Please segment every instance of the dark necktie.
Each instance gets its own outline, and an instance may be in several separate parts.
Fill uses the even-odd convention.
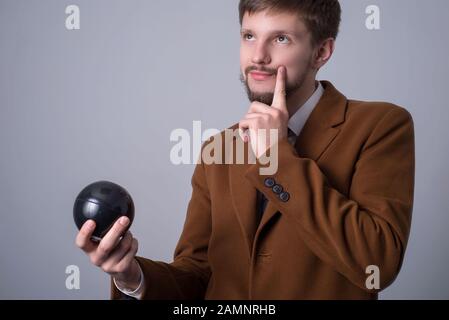
[[[257,192],[257,202],[258,206],[257,208],[258,220],[258,224],[259,224],[265,210],[268,201],[264,194],[262,192],[258,191]],[[294,146],[296,141],[296,135],[292,130],[288,129],[288,140],[291,145]]]

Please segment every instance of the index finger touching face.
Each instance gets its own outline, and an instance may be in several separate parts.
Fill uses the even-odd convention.
[[[285,82],[286,74],[286,70],[284,66],[280,66],[278,69],[276,80],[276,84],[275,88],[273,101],[271,106],[279,109],[283,109],[286,108],[286,87]]]

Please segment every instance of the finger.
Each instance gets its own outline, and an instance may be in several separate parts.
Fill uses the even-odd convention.
[[[128,269],[135,257],[137,253],[138,249],[138,243],[137,239],[134,238],[130,249],[119,263],[117,264],[116,269],[117,272],[123,272]]]
[[[249,141],[249,131],[247,130],[244,131],[243,130],[240,136],[241,138],[245,143]]]
[[[241,139],[245,142],[247,142],[247,136],[246,136],[249,125],[246,119],[242,119],[239,123],[239,135]]]
[[[253,127],[255,123],[256,118],[252,119],[244,119],[240,120],[239,124],[239,128],[245,131]]]
[[[274,115],[273,110],[273,108],[264,104],[260,103],[252,103],[248,111],[248,113],[265,113],[269,114]]]
[[[251,113],[247,113],[244,118],[245,119],[262,118],[266,119],[265,118],[268,116],[265,113],[255,112]]]
[[[120,241],[118,245],[116,247],[111,253],[110,258],[109,256],[108,261],[109,259],[114,263],[118,263],[124,256],[129,250],[132,244],[133,239],[134,239],[131,233],[131,232],[128,231],[125,235]]]
[[[245,119],[247,118],[243,119],[239,122],[239,133],[241,138],[246,142],[249,140],[249,135],[251,130],[250,130],[254,125],[256,119]]]
[[[261,131],[262,130],[266,130],[258,127],[260,126],[256,123],[262,121],[260,120],[267,116],[264,113],[262,116],[246,119],[241,120],[240,123],[241,123],[243,127],[247,128],[245,132],[244,133],[244,141],[247,142],[251,140],[252,141],[257,141],[257,137],[258,138]]]
[[[239,129],[239,135],[240,137],[244,142],[248,142],[248,129],[242,130],[244,129]]]
[[[97,245],[91,239],[91,237],[94,231],[96,226],[95,221],[91,220],[87,220],[83,225],[77,235],[76,238],[75,242],[77,246],[85,252],[88,253],[94,250],[96,250],[95,249]]]
[[[104,271],[107,272],[111,272],[114,266],[118,264],[129,251],[131,248],[134,239],[131,233],[131,232],[128,231],[116,247],[111,253],[107,259],[103,262],[101,266]]]
[[[272,106],[278,109],[286,109],[286,99],[285,78],[285,68],[284,66],[280,66],[277,73],[275,90],[273,99]]]
[[[107,257],[117,245],[121,237],[127,229],[130,222],[129,217],[123,216],[116,221],[112,227],[103,238],[100,242],[97,248],[97,260],[104,261]]]

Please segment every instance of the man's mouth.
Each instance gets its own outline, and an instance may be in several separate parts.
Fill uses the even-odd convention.
[[[251,71],[250,74],[253,79],[257,81],[265,81],[271,78],[274,75],[271,73],[269,73],[257,71]]]

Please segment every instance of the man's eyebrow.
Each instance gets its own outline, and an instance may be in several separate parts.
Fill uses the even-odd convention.
[[[270,35],[276,34],[277,35],[292,35],[298,38],[302,38],[302,33],[289,31],[287,30],[283,30],[279,29],[281,30],[274,30],[270,32]],[[253,34],[254,32],[250,29],[248,29],[242,28],[240,32],[241,34],[245,34],[248,33]]]
[[[246,33],[254,33],[249,29],[243,29],[243,27],[240,31],[241,34]]]

